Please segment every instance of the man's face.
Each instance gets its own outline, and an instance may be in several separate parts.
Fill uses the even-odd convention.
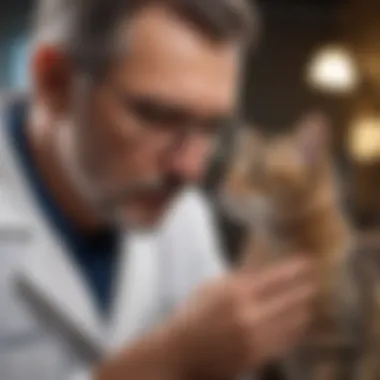
[[[156,222],[174,195],[186,184],[199,182],[203,177],[215,146],[215,139],[235,111],[239,61],[237,46],[231,43],[213,43],[193,27],[169,12],[158,8],[150,8],[140,13],[125,28],[126,55],[111,67],[106,78],[84,95],[78,95],[74,105],[75,122],[71,140],[77,170],[86,186],[85,194],[99,210],[133,225],[148,226]]]

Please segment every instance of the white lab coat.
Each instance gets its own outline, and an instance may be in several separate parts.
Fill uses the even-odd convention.
[[[107,321],[102,320],[94,306],[94,300],[81,275],[65,250],[64,243],[47,222],[34,202],[5,131],[5,127],[1,124],[0,129],[0,380],[79,380],[91,378],[91,370],[99,357],[109,354],[149,331],[168,316],[178,304],[185,300],[194,289],[207,279],[222,273],[224,269],[207,204],[196,190],[185,191],[176,201],[161,227],[154,234],[130,233],[125,235],[111,314]]]

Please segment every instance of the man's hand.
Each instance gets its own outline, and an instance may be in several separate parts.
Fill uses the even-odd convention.
[[[258,367],[270,360],[286,353],[294,347],[302,336],[311,318],[312,306],[315,293],[315,283],[311,263],[298,259],[258,272],[243,270],[233,273],[201,288],[188,303],[181,308],[168,323],[150,337],[138,343],[135,348],[131,347],[111,363],[106,364],[99,380],[112,380],[129,378],[140,379],[140,374],[145,374],[144,379],[152,379],[225,378],[233,377]],[[151,371],[149,377],[146,372],[150,365]],[[146,371],[138,370],[139,365]],[[121,377],[115,377],[116,372]]]
[[[280,356],[292,349],[302,336],[310,320],[315,289],[311,264],[303,260],[295,260],[260,272],[240,271],[202,288],[190,303],[182,310],[177,319],[182,336],[180,345],[187,348],[186,355],[189,360],[190,368],[200,375],[223,378],[240,374],[258,367],[267,361]]]

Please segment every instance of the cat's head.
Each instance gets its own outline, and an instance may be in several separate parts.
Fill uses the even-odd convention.
[[[293,209],[326,180],[329,164],[328,130],[326,122],[322,118],[315,116],[309,116],[301,121],[292,133],[267,140],[256,131],[247,129],[240,132],[236,142],[235,151],[220,192],[222,203],[228,214],[236,218],[251,222],[253,217],[261,217],[270,211],[273,206]]]

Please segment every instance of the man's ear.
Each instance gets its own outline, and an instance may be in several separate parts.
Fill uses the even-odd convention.
[[[330,123],[322,114],[308,114],[299,121],[295,132],[298,145],[302,155],[307,162],[311,164],[314,164],[327,155],[330,149]]]
[[[66,56],[58,47],[49,45],[44,45],[37,48],[32,61],[32,76],[37,95],[54,115],[58,115],[63,113],[66,111],[70,101],[70,90],[72,78],[72,72],[70,63]]]

